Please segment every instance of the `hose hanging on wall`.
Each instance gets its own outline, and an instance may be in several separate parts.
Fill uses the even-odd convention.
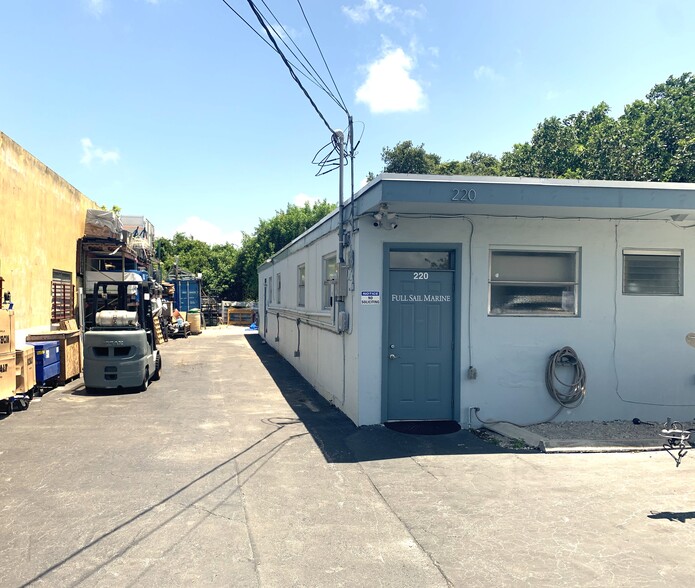
[[[566,346],[552,354],[549,359],[546,371],[546,385],[548,392],[552,398],[564,408],[577,408],[583,401],[586,394],[586,371],[581,361],[574,350],[570,347]],[[557,370],[558,367],[572,367],[574,372],[574,377],[571,383],[564,382],[558,377]]]

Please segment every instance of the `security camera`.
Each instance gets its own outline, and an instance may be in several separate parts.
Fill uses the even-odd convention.
[[[375,220],[373,223],[374,228],[375,227],[379,227],[381,223],[380,222]]]

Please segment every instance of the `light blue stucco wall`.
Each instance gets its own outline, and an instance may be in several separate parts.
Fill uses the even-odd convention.
[[[581,407],[561,413],[557,420],[576,420],[692,418],[695,408],[695,350],[685,344],[685,334],[695,330],[695,229],[687,223],[674,223],[661,208],[662,220],[651,220],[650,214],[633,219],[590,218],[597,209],[571,210],[585,218],[550,218],[544,208],[544,218],[471,214],[468,218],[412,218],[413,202],[408,203],[393,232],[374,227],[371,213],[358,218],[351,245],[354,252],[354,281],[345,304],[351,318],[351,332],[343,334],[301,325],[301,357],[292,357],[297,344],[291,317],[281,319],[280,342],[274,342],[276,319],[269,320],[268,343],[277,348],[321,394],[337,405],[358,425],[382,423],[382,391],[384,291],[384,243],[448,243],[463,250],[455,297],[461,306],[459,387],[455,390],[460,406],[459,419],[464,426],[469,423],[471,407],[480,407],[480,418],[524,423],[547,419],[558,407],[546,391],[544,377],[549,355],[565,345],[575,348],[587,371],[587,398]],[[499,247],[574,249],[580,252],[580,317],[487,316],[490,248]],[[684,250],[684,296],[627,296],[622,294],[622,248]],[[281,268],[284,292],[292,292],[298,263],[317,268],[324,253],[337,250],[337,232],[324,231],[321,237],[313,241],[310,232],[272,264],[265,264],[259,273],[260,280]],[[687,188],[670,192],[675,204],[687,206],[695,190]],[[361,305],[361,291],[379,291],[382,295],[381,305]],[[320,297],[321,283],[316,279],[307,283],[307,298]],[[469,348],[478,378],[468,381]],[[641,197],[652,203],[656,193],[650,188]],[[433,207],[423,200],[417,205],[422,213]],[[623,192],[621,199],[635,205],[636,199]],[[471,251],[468,247],[471,222],[474,228]],[[594,198],[584,188],[577,198]],[[398,210],[392,194],[388,207]],[[458,208],[459,214],[476,208]],[[528,207],[529,217],[539,210]]]

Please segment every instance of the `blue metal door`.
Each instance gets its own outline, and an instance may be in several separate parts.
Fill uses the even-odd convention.
[[[389,274],[389,291],[387,357],[387,420],[453,420],[453,342],[454,320],[453,271],[429,269],[425,271],[390,269]]]
[[[200,282],[197,280],[174,280],[175,290],[175,305],[178,310],[187,312],[193,309],[200,309],[201,305]]]

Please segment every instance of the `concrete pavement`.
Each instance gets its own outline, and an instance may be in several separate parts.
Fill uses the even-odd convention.
[[[0,421],[0,585],[5,586],[489,586],[648,586],[690,582],[695,544],[695,462],[689,454],[679,469],[664,452],[617,454],[550,454],[504,450],[485,443],[466,431],[440,436],[409,436],[380,427],[355,428],[340,412],[323,401],[272,349],[237,329],[210,329],[200,336],[170,341],[163,348],[163,378],[141,394],[86,395],[81,386],[51,392],[27,410]]]

